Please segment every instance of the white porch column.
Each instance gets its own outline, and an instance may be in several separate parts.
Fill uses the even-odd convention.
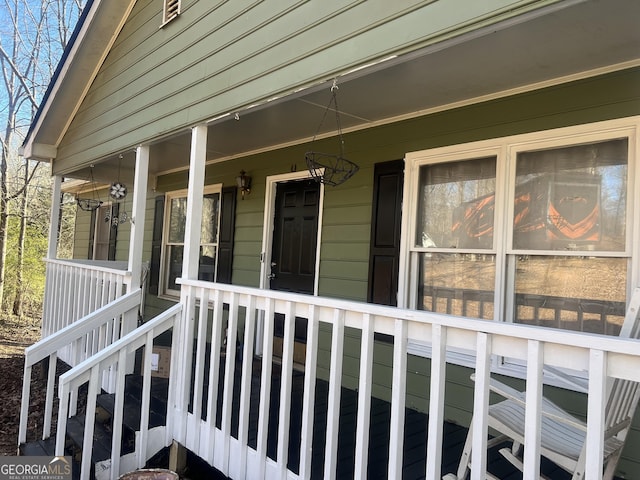
[[[126,290],[129,292],[136,289],[140,286],[141,280],[142,256],[144,233],[148,180],[149,158],[149,145],[139,146],[136,151],[136,157],[133,192],[133,202],[131,214],[131,228],[128,261],[128,271],[131,272],[131,283]]]
[[[50,223],[48,240],[47,259],[53,259],[57,258],[58,235],[61,203],[61,189],[62,177],[59,175],[55,175],[53,179],[50,218]]]
[[[187,209],[185,230],[182,278],[197,279],[198,275],[199,254],[203,203],[204,182],[206,157],[207,125],[199,125],[192,129],[187,201]]]
[[[54,175],[52,184],[50,220],[48,239],[48,244],[46,258],[52,260],[57,258],[57,253],[61,203],[61,189],[62,177],[59,175]],[[43,307],[41,334],[42,339],[53,333],[57,330],[54,324],[54,315],[53,303],[55,296],[59,294],[55,289],[51,264],[46,264],[45,287]]]
[[[192,128],[186,215],[183,260],[181,277],[185,279],[198,279],[198,273],[200,238],[203,203],[204,181],[206,154],[207,128],[204,124]],[[193,353],[196,317],[195,312],[196,299],[191,295],[193,288],[181,286],[181,301],[183,308],[181,324],[178,330],[174,330],[175,339],[174,344],[179,346],[179,354],[187,366],[178,378],[176,392],[180,392],[176,406],[174,438],[186,445],[187,431],[196,431],[195,414],[192,420],[187,420],[187,409],[189,401],[189,390],[191,382],[192,370],[190,366]]]
[[[130,282],[127,286],[127,292],[131,292],[141,287],[142,250],[143,246],[148,178],[149,156],[149,145],[137,147],[134,177],[133,196],[132,202],[130,239],[128,259],[128,270],[131,274]],[[124,336],[136,329],[138,324],[139,311],[127,313],[123,319],[121,336]],[[134,353],[127,355],[126,373],[132,373],[134,368]],[[141,298],[143,304],[145,300],[144,293]]]

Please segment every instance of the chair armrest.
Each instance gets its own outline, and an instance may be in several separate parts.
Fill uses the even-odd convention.
[[[491,377],[490,376],[489,383],[489,387],[490,391],[496,393],[504,398],[514,401],[522,405],[525,405],[525,396],[524,392],[522,392],[499,381]],[[471,380],[475,381],[475,374],[471,374]]]
[[[569,387],[578,391],[581,393],[588,393],[588,380],[570,375],[566,373],[560,369],[552,366],[546,365],[543,370],[545,375],[550,375],[559,379]]]
[[[543,396],[542,403],[542,416],[546,417],[573,427],[586,432],[586,424]],[[526,408],[526,393],[509,386],[493,378],[489,378],[489,390],[496,393],[506,399]],[[471,379],[475,382],[475,374],[471,374]]]

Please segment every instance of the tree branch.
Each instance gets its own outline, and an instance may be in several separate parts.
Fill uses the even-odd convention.
[[[20,189],[12,194],[7,196],[6,201],[9,201],[14,199],[21,195],[26,189],[28,187],[36,172],[36,171],[40,164],[38,161],[35,165],[28,178]]]
[[[15,74],[17,78],[22,85],[25,90],[26,94],[31,102],[33,107],[37,109],[38,107],[38,103],[32,93],[30,89],[26,83],[24,78],[20,71],[6,52],[0,42],[0,55],[4,58]]]

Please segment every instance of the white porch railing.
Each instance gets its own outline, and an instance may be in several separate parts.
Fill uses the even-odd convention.
[[[131,273],[126,271],[127,263],[121,262],[45,259],[47,264],[42,329],[43,339],[115,300],[125,294],[131,282]],[[66,352],[61,352],[61,358],[70,364],[74,365],[74,359],[68,358]]]
[[[463,350],[476,355],[473,432],[473,452],[486,452],[489,367],[492,355],[533,362],[526,370],[528,388],[540,386],[542,364],[589,372],[588,441],[596,445],[603,436],[602,401],[607,381],[612,377],[640,381],[640,341],[516,325],[502,324],[368,304],[188,280],[183,280],[181,303],[102,350],[60,377],[58,419],[72,415],[79,386],[88,383],[81,479],[89,477],[96,398],[102,374],[115,371],[115,401],[110,469],[111,479],[132,468],[141,467],[151,453],[175,439],[232,479],[309,478],[311,474],[314,428],[316,377],[325,371],[328,385],[324,439],[323,478],[336,478],[341,392],[347,327],[349,339],[360,337],[359,369],[354,375],[358,377],[354,467],[354,478],[367,478],[375,332],[393,336],[390,431],[387,478],[402,478],[408,343],[423,343],[431,352],[430,381],[416,387],[429,394],[426,479],[441,479],[447,353]],[[125,369],[132,352],[144,346],[142,413],[149,410],[152,339],[173,328],[167,421],[167,426],[151,434],[143,414],[134,453],[121,458],[120,449]],[[296,473],[288,468],[296,319],[307,319],[300,444],[295,446],[299,460]],[[280,373],[275,453],[268,454],[269,428],[274,367],[274,333],[277,316],[284,319]],[[255,439],[249,438],[252,388],[259,390]],[[58,421],[55,454],[63,454],[66,423]],[[484,478],[484,462],[473,456],[472,479]],[[591,448],[587,453],[587,465],[601,464],[601,452]],[[540,396],[534,395],[527,406],[538,412]],[[588,480],[602,478],[596,467],[587,473]],[[255,365],[259,365],[259,381],[252,382]],[[56,345],[63,343],[63,333],[54,336]],[[255,362],[254,350],[261,350],[261,361]],[[42,351],[37,358],[52,355]],[[598,368],[593,370],[594,359],[598,359]],[[530,431],[531,439],[540,432]],[[25,431],[21,423],[21,440]]]
[[[86,401],[80,478],[86,480],[90,478],[97,396],[100,392],[100,377],[108,372],[115,372],[115,397],[112,421],[111,457],[106,463],[108,467],[108,478],[117,479],[122,474],[144,466],[148,459],[162,448],[170,444],[173,417],[168,410],[166,420],[166,427],[156,427],[152,435],[149,425],[149,417],[151,390],[152,349],[154,340],[158,335],[180,326],[182,315],[182,306],[177,304],[59,377],[59,396],[60,400],[58,418],[64,419],[75,414],[73,404],[79,388],[88,381],[87,403]],[[140,426],[136,433],[134,452],[121,457],[121,445],[123,430],[124,400],[125,392],[125,376],[130,370],[131,357],[140,347],[144,348],[141,373],[143,378],[142,383]],[[66,423],[60,420],[57,425],[55,455],[64,455],[66,428]],[[180,372],[173,370],[168,387],[168,406],[173,405],[175,396],[175,379],[180,376]],[[172,367],[179,364],[174,334],[171,358]]]
[[[31,386],[32,366],[48,358],[48,368],[42,439],[48,438],[51,433],[52,415],[57,361],[61,352],[65,350],[77,365],[119,340],[124,332],[136,327],[139,306],[142,297],[141,290],[137,289],[60,330],[26,349],[25,354],[23,385],[18,444],[26,442]],[[100,380],[102,388],[113,390],[115,377],[106,373]],[[69,411],[75,414],[77,397],[75,394]]]
[[[346,327],[360,333],[359,377],[356,426],[354,478],[367,478],[370,409],[371,403],[374,333],[394,336],[389,455],[387,478],[402,478],[405,401],[407,385],[407,346],[409,342],[423,343],[431,350],[430,383],[417,387],[429,395],[426,479],[441,479],[441,467],[447,355],[453,349],[476,354],[473,452],[486,452],[488,395],[490,359],[494,356],[539,363],[526,369],[526,380],[529,386],[540,386],[542,364],[589,372],[589,395],[588,442],[603,437],[602,394],[610,377],[640,381],[640,345],[638,341],[509,324],[503,324],[317,297],[182,280],[183,325],[173,338],[179,341],[180,355],[172,355],[171,372],[179,372],[172,437],[232,479],[310,478],[316,379],[323,354],[329,351],[328,380],[328,394],[324,465],[324,479],[336,478],[340,402]],[[296,317],[307,319],[307,333],[298,473],[287,469]],[[276,314],[284,315],[276,456],[267,454],[267,446],[273,361],[273,333]],[[248,440],[250,404],[254,352],[261,346],[262,353],[257,435],[253,448]],[[319,355],[319,334],[321,325],[331,330],[331,341]],[[601,464],[600,452],[593,448],[587,452],[587,465]],[[483,464],[474,457],[472,478],[484,478]],[[237,434],[232,434],[233,409],[237,408]],[[591,370],[594,357],[602,360],[601,369]],[[587,474],[588,479],[602,478],[595,468]],[[529,407],[539,412],[539,395]],[[241,337],[242,354],[237,356],[236,343]],[[234,408],[234,382],[240,391]]]

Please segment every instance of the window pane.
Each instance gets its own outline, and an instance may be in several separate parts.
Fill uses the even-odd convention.
[[[173,290],[180,290],[180,285],[176,284],[176,279],[181,278],[181,273],[183,261],[184,247],[180,245],[181,246],[169,246],[168,269],[167,288]]]
[[[106,205],[100,206],[96,213],[94,239],[93,260],[108,260],[109,244],[112,226],[111,221],[111,213],[112,205]]]
[[[535,256],[519,256],[511,258],[515,261],[515,322],[589,332],[617,335],[624,320],[627,276],[627,259],[616,258]]]
[[[198,279],[211,282],[215,281],[216,250],[216,246],[201,246],[200,249],[199,268],[198,273]]]
[[[493,247],[495,182],[496,170],[496,157],[485,158],[440,164],[423,166],[420,170],[419,203],[415,243],[419,247],[427,247],[489,249]]]
[[[513,244],[515,249],[557,250],[625,251],[625,243],[627,196],[627,139],[622,139],[590,144],[540,151],[519,153],[517,159],[513,227]]]
[[[169,224],[168,241],[171,243],[184,243],[186,216],[186,206],[187,200],[184,196],[180,198],[175,198],[171,199]]]
[[[495,255],[419,253],[420,278],[418,308],[423,310],[482,319],[494,319]]]
[[[201,226],[201,238],[200,240],[201,244],[206,244],[217,243],[219,206],[219,193],[208,194],[203,197],[203,210]]]

